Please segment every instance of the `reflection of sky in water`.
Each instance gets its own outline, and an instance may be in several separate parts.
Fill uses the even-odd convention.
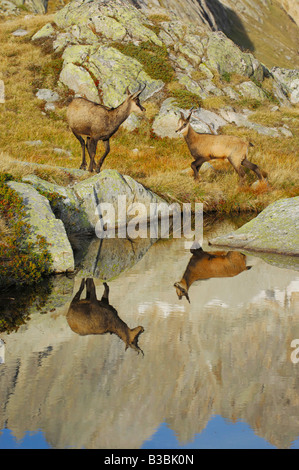
[[[162,423],[150,439],[144,442],[142,449],[238,449],[276,449],[264,439],[254,434],[249,425],[241,422],[231,423],[220,416],[213,416],[203,431],[195,436],[193,442],[184,445],[180,445],[173,431],[168,427],[166,423]],[[50,448],[41,431],[33,434],[27,432],[23,439],[18,441],[14,438],[9,430],[4,429],[0,437],[0,449],[46,449]],[[291,449],[299,449],[299,438],[292,444]]]

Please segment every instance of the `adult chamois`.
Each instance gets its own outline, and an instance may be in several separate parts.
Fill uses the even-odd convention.
[[[246,266],[246,256],[243,254],[235,251],[223,252],[204,252],[201,247],[195,250],[191,250],[192,256],[183,275],[182,279],[174,284],[179,301],[184,295],[190,304],[190,301],[188,291],[193,283],[198,280],[204,280],[212,278],[233,277],[251,268]]]
[[[249,147],[254,145],[245,141],[238,137],[229,135],[221,135],[198,133],[191,127],[190,123],[193,107],[186,118],[182,112],[178,124],[177,133],[181,133],[184,137],[190,152],[194,160],[191,164],[195,180],[199,179],[198,171],[204,162],[214,159],[227,159],[231,164],[239,176],[239,181],[241,185],[244,181],[245,173],[241,165],[255,172],[260,180],[267,177],[267,173],[262,170],[255,164],[249,161],[247,158]]]
[[[74,332],[80,335],[100,334],[104,334],[108,333],[115,334],[125,343],[125,350],[129,347],[139,352],[143,352],[138,345],[138,340],[139,336],[145,329],[141,326],[130,329],[124,321],[120,319],[116,310],[109,303],[109,286],[104,282],[104,293],[100,301],[97,299],[95,285],[92,278],[82,279],[80,287],[78,291],[75,295],[70,305],[67,315],[67,320],[70,327]],[[86,299],[80,299],[80,298],[85,286],[86,286]]]
[[[124,102],[114,109],[88,100],[82,97],[74,98],[68,107],[66,116],[70,128],[75,136],[80,142],[82,150],[82,162],[80,168],[86,170],[87,164],[85,154],[85,147],[86,147],[90,158],[90,162],[88,170],[92,173],[95,168],[96,172],[100,172],[103,163],[110,150],[110,146],[109,139],[113,136],[120,126],[128,117],[133,112],[139,113],[146,110],[140,103],[139,97],[146,85],[144,87],[133,93],[126,89],[127,97]],[[95,160],[97,145],[99,140],[103,141],[105,146],[105,151],[96,166]]]

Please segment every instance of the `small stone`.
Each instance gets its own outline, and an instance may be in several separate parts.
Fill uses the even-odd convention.
[[[23,29],[18,29],[11,34],[16,37],[20,37],[24,36],[28,34],[28,31]]]
[[[51,103],[59,100],[60,97],[59,97],[58,93],[53,91],[49,89],[39,89],[37,93],[36,92],[36,97],[41,100],[43,100]]]
[[[0,104],[6,103],[5,102],[5,90],[4,81],[2,80],[0,80]]]
[[[27,141],[24,143],[30,146],[38,146],[42,145],[42,141],[40,140],[36,140],[32,141]]]

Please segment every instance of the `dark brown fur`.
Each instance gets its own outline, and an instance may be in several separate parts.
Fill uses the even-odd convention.
[[[131,330],[124,321],[120,319],[117,312],[109,303],[109,289],[108,284],[104,283],[105,290],[103,295],[101,301],[97,300],[95,285],[92,278],[82,280],[80,287],[73,299],[70,305],[67,315],[67,320],[70,327],[74,332],[80,335],[103,334],[109,333],[117,335],[126,344],[126,349],[129,347],[139,352],[142,351],[138,345],[138,341],[139,335],[145,330],[141,325]],[[86,298],[80,300],[80,297],[86,285]]]

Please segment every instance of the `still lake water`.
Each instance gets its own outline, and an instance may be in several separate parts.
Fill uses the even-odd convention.
[[[0,448],[109,449],[266,448],[299,448],[299,356],[291,342],[299,337],[299,259],[234,254],[225,257],[213,252],[207,243],[208,239],[236,228],[232,221],[224,221],[204,230],[204,253],[192,254],[183,239],[154,242],[145,239],[136,244],[126,240],[95,240],[78,254],[79,272],[71,277],[59,276],[44,284],[39,290],[13,291],[1,294],[1,309],[7,325],[13,316],[27,317],[16,331],[1,331],[0,362]],[[69,305],[80,286],[82,277],[93,278],[98,299],[102,297],[105,279],[109,286],[109,301],[129,328],[144,326],[137,342],[144,355],[130,348],[126,350],[124,342],[114,334],[81,336],[72,330],[67,320]],[[190,304],[186,297],[178,298],[174,284],[182,279],[185,272],[193,282],[188,291]],[[213,277],[203,280],[207,273],[222,276],[226,272],[228,277]]]

